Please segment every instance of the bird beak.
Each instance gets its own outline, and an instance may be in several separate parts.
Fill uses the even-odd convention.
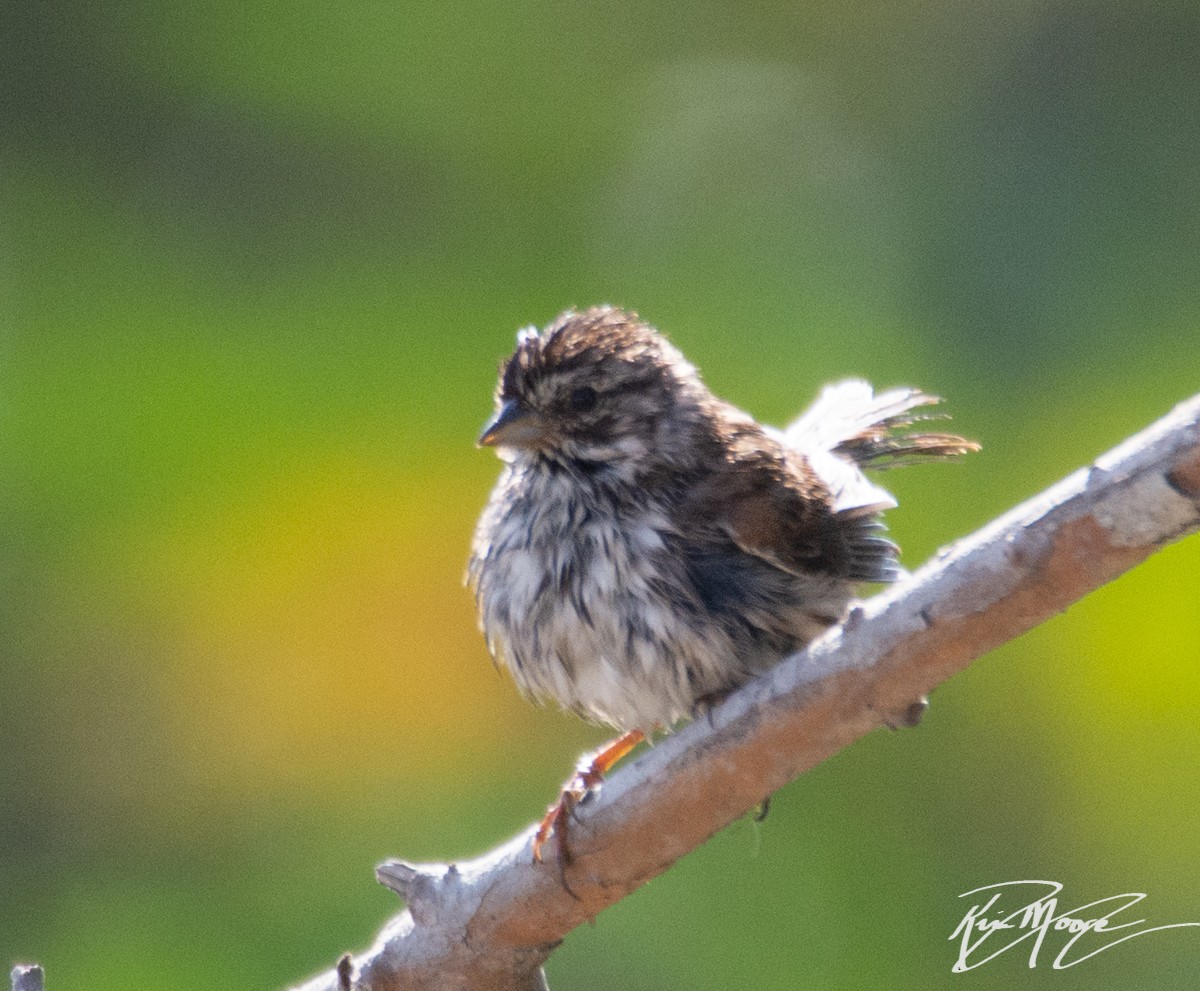
[[[547,424],[543,417],[514,400],[505,401],[499,410],[485,426],[478,440],[479,446],[536,448],[545,441],[547,434]]]

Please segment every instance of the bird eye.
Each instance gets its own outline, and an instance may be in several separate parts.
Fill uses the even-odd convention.
[[[569,396],[569,403],[572,410],[576,412],[588,412],[595,407],[598,397],[596,390],[588,385],[573,389]]]

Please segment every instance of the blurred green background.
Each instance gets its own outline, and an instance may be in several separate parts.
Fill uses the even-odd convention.
[[[891,519],[910,566],[1100,453],[1200,388],[1200,13],[1194,3],[691,3],[564,3],[70,2],[19,0],[4,7],[0,47],[0,963],[42,961],[52,989],[284,987],[366,945],[399,903],[370,876],[382,858],[459,859],[490,848],[534,820],[598,729],[522,701],[488,661],[461,578],[471,528],[499,466],[472,446],[515,329],[597,301],[630,305],[673,337],[719,392],[769,422],[786,423],[826,381],[851,374],[943,393],[959,429],[985,444],[967,463],[889,475],[904,506]],[[1200,921],[1200,608],[1200,538],[1180,544],[944,686],[919,731],[875,734],[783,791],[764,825],[742,822],[566,942],[548,967],[553,989],[1013,987],[1053,980],[1058,988],[1195,987],[1200,968],[1197,929],[1149,935],[1050,978],[1014,954],[951,978],[961,891],[1005,880],[1057,878],[1072,905],[1133,890],[1149,893],[1142,915],[1155,923]]]

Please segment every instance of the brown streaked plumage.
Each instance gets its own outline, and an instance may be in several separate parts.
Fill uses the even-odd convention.
[[[861,474],[860,467],[956,456],[976,447],[954,435],[904,432],[935,399],[912,389],[873,396],[866,383],[844,383],[825,391],[814,410],[784,433],[760,426],[751,417],[711,394],[682,354],[636,316],[612,307],[563,314],[541,334],[526,329],[502,371],[497,393],[498,413],[480,440],[498,448],[508,463],[477,528],[469,571],[490,647],[524,692],[624,730],[668,726],[692,713],[697,701],[724,694],[844,616],[857,582],[892,580],[899,574],[894,546],[881,535],[880,513],[895,501]]]
[[[865,382],[850,381],[826,388],[809,410],[785,431],[772,430],[710,392],[678,349],[635,315],[615,307],[563,313],[542,332],[525,329],[500,373],[495,412],[479,442],[497,448],[506,465],[476,528],[468,572],[490,649],[524,693],[627,732],[669,727],[804,645],[845,615],[859,582],[888,582],[900,576],[896,547],[883,536],[882,512],[896,503],[861,470],[958,456],[978,446],[953,435],[910,431],[937,399],[914,389],[898,389],[876,396]]]

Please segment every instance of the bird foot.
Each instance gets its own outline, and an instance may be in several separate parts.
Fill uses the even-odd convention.
[[[646,738],[642,730],[633,730],[610,742],[593,754],[585,756],[570,779],[565,783],[558,800],[549,807],[533,838],[533,858],[536,863],[543,863],[543,850],[551,835],[558,838],[558,859],[560,866],[570,865],[572,857],[568,841],[569,821],[576,806],[601,784],[606,773],[618,762]]]

